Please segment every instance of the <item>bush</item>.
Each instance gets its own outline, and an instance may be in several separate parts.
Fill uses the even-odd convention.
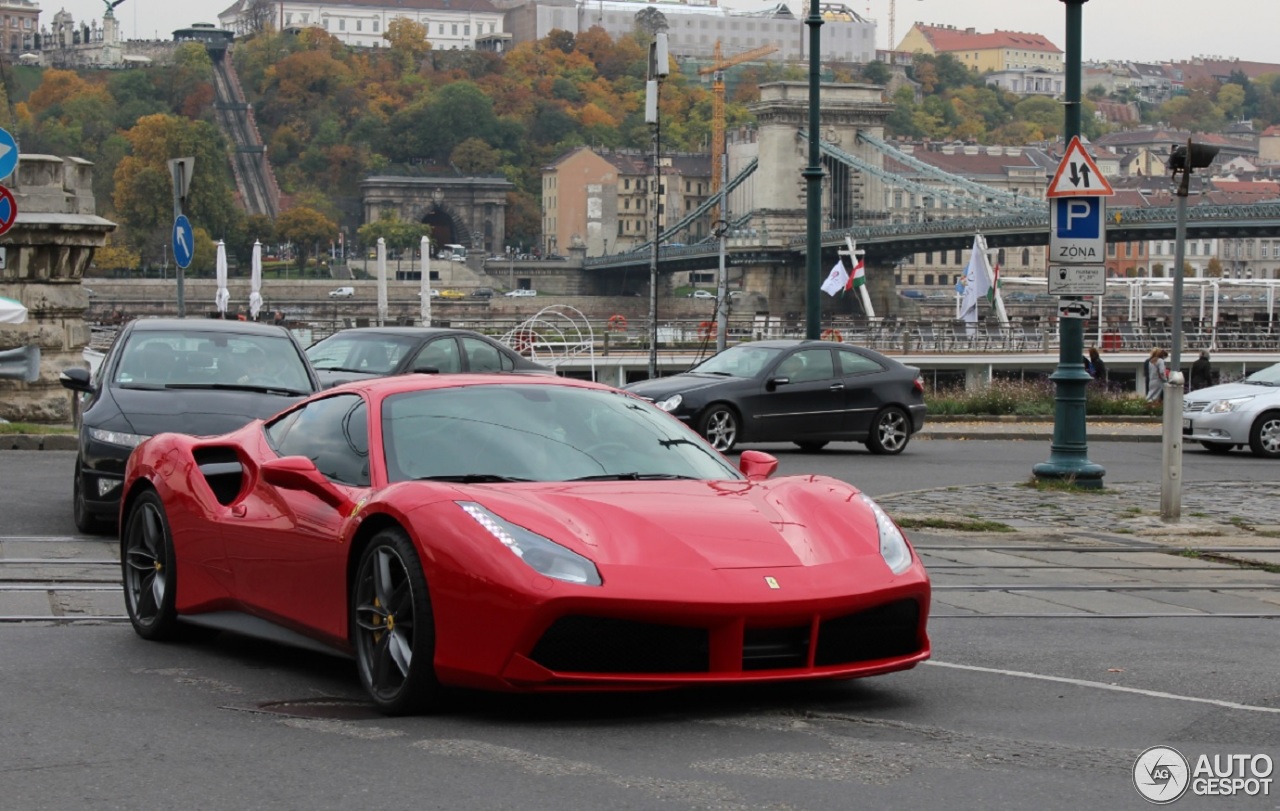
[[[953,387],[936,389],[926,397],[929,413],[933,415],[1018,416],[1053,416],[1055,408],[1054,397],[1055,385],[1047,379],[1028,381],[994,380],[987,386],[974,390]],[[1093,416],[1130,416],[1151,414],[1145,399],[1131,392],[1105,387],[1097,383],[1089,383],[1086,390],[1086,414]]]

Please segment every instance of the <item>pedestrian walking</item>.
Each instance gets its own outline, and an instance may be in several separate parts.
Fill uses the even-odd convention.
[[[1099,381],[1105,386],[1108,380],[1106,363],[1101,357],[1099,350],[1096,346],[1091,346],[1088,351],[1088,361],[1086,367],[1094,379]]]
[[[1152,403],[1162,402],[1163,397],[1163,385],[1167,378],[1167,367],[1165,361],[1168,352],[1158,347],[1152,349],[1151,353],[1146,362],[1147,396],[1147,402]]]
[[[1213,374],[1210,359],[1210,353],[1206,350],[1201,350],[1198,358],[1192,365],[1189,382],[1190,390],[1195,390],[1209,387],[1213,385],[1212,378]]]

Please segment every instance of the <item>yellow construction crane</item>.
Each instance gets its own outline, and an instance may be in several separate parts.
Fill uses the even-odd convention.
[[[767,45],[748,50],[727,58],[722,57],[720,40],[717,40],[713,53],[713,64],[699,70],[699,75],[713,74],[713,114],[711,144],[711,186],[713,196],[718,194],[721,184],[721,163],[724,152],[725,128],[725,95],[724,72],[726,68],[764,57],[779,50],[777,45]],[[719,216],[718,210],[715,216]]]

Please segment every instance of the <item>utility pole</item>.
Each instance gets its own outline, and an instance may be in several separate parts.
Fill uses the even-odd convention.
[[[727,332],[729,300],[728,296],[726,254],[726,242],[729,220],[726,189],[727,185],[727,150],[721,150],[720,167],[713,167],[713,171],[719,171],[721,179],[719,193],[719,209],[721,218],[717,225],[719,236],[718,274],[716,320],[716,344],[717,352],[723,352],[727,345]]]
[[[654,189],[652,254],[650,263],[649,350],[648,373],[650,379],[658,377],[657,353],[658,327],[658,267],[661,236],[663,200],[659,106],[661,82],[669,73],[668,42],[666,32],[658,32],[650,46],[649,57],[649,76],[646,87],[646,122],[654,127],[653,159]]]
[[[820,99],[820,30],[823,20],[816,2],[810,0],[809,13],[804,24],[810,27],[809,52],[808,148],[808,166],[801,172],[806,181],[807,198],[806,221],[806,339],[819,339],[821,334],[820,315],[820,287],[823,280],[821,257],[821,203],[823,170],[820,163],[819,147]]]

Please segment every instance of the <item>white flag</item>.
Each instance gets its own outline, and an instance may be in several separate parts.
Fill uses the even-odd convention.
[[[838,261],[830,272],[828,277],[821,286],[821,290],[832,296],[838,295],[844,290],[849,279],[849,275],[844,268],[842,261]]]
[[[968,322],[976,322],[978,318],[978,301],[987,295],[991,282],[987,269],[985,255],[985,245],[980,235],[975,236],[965,276],[964,292],[960,307],[961,319]]]

